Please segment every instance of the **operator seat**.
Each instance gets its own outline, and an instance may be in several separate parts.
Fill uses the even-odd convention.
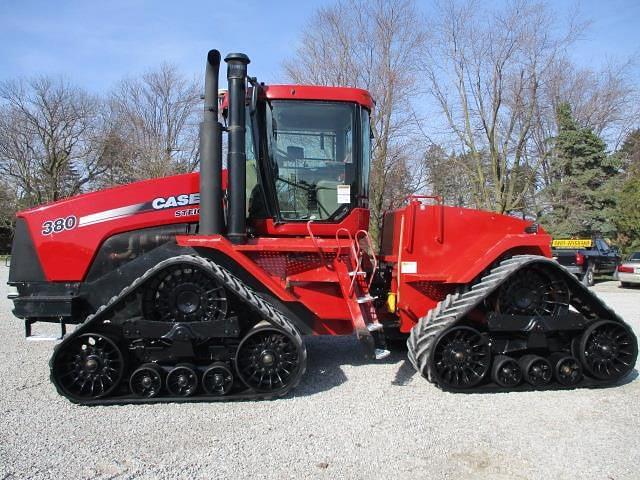
[[[321,180],[317,182],[316,188],[316,192],[319,214],[319,219],[326,219],[338,209],[337,194],[337,187],[340,183],[338,181],[326,180]]]

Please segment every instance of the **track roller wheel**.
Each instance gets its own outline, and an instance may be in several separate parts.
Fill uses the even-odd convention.
[[[163,370],[156,364],[152,363],[144,364],[134,371],[130,378],[129,384],[131,392],[138,397],[149,398],[158,396],[162,389]]]
[[[233,375],[230,369],[223,363],[217,362],[208,367],[205,371],[202,378],[202,384],[203,388],[207,394],[219,396],[228,394],[232,388],[233,382]]]
[[[183,364],[175,366],[168,374],[166,380],[167,389],[171,395],[185,397],[193,395],[196,392],[198,384],[198,378],[194,368],[190,365]]]
[[[114,341],[104,335],[96,333],[86,333],[74,338],[64,345],[54,355],[51,368],[53,383],[69,398],[77,400],[86,400],[100,398],[108,395],[119,385],[123,375],[125,365],[122,353]]]
[[[535,387],[541,387],[547,384],[551,381],[553,374],[551,363],[546,359],[540,356],[534,355],[526,355],[520,358],[519,363],[523,373],[523,377],[526,382]]]
[[[261,322],[252,329],[244,338],[239,345],[236,356],[236,365],[238,376],[244,384],[258,392],[276,392],[296,383],[303,371],[304,356],[303,351],[304,346],[294,337],[283,330],[276,328],[265,322]]]
[[[490,345],[478,330],[465,326],[457,326],[444,331],[436,341],[430,359],[432,369],[437,383],[444,388],[463,389],[471,388],[479,384],[484,378],[490,369],[491,361]]]
[[[521,367],[516,360],[508,356],[500,355],[494,358],[491,377],[494,382],[498,385],[505,388],[512,388],[521,383],[523,375]]]
[[[600,380],[615,381],[629,373],[635,364],[638,352],[636,337],[628,326],[618,322],[607,320],[601,320],[593,323],[585,330],[577,343],[577,347],[574,353],[581,363],[587,373]]]
[[[569,354],[563,353],[554,353],[549,358],[551,365],[552,363],[554,377],[558,383],[564,386],[575,386],[583,379],[582,368],[579,362],[576,358]]]

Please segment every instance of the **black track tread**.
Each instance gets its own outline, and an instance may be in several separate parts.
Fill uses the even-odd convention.
[[[125,397],[120,402],[118,398],[111,397],[94,399],[80,400],[67,396],[54,380],[53,371],[54,359],[70,340],[85,332],[89,332],[95,324],[109,319],[119,306],[123,305],[129,296],[135,292],[158,272],[172,265],[183,264],[187,263],[203,269],[212,275],[228,289],[244,301],[247,306],[261,317],[265,321],[288,334],[301,350],[301,364],[297,376],[284,388],[274,392],[261,393],[253,392],[221,397],[200,395],[194,398],[204,397],[213,400],[231,400],[238,399],[247,400],[258,399],[265,400],[283,396],[298,385],[306,369],[307,353],[302,337],[291,321],[239,279],[227,270],[208,259],[195,255],[186,254],[172,257],[160,262],[136,279],[129,285],[123,288],[119,294],[114,296],[105,304],[101,306],[72,332],[56,345],[49,363],[50,367],[50,379],[55,386],[59,394],[76,403],[90,405],[128,403],[132,403],[133,398]],[[178,398],[160,396],[152,399],[157,402],[178,400]],[[186,401],[193,401],[193,397],[185,397]]]
[[[462,321],[467,314],[501,286],[508,278],[518,270],[536,263],[544,265],[560,274],[567,283],[571,293],[570,304],[590,322],[604,318],[626,324],[626,322],[561,265],[549,258],[535,255],[518,255],[506,259],[489,269],[476,283],[459,287],[458,291],[449,295],[418,321],[411,331],[407,343],[409,361],[417,371],[432,383],[437,383],[430,361],[431,351],[436,340],[442,332]]]

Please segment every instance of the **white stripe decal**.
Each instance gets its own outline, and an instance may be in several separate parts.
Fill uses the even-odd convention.
[[[131,205],[92,214],[79,218],[79,227],[81,227],[112,220],[125,217],[130,216],[143,210],[146,204],[144,202],[139,204]]]

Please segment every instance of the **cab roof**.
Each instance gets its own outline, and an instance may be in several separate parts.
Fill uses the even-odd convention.
[[[371,111],[374,105],[374,101],[368,91],[359,88],[345,87],[322,86],[302,85],[262,85],[263,95],[270,100],[308,100],[339,101],[356,103]],[[221,108],[224,109],[228,107],[228,101],[227,92],[223,92],[221,100]]]
[[[368,91],[359,88],[343,87],[317,86],[303,85],[264,85],[265,96],[269,99],[318,100],[333,101],[341,101],[357,103],[367,109],[372,110],[374,103],[372,98]]]

